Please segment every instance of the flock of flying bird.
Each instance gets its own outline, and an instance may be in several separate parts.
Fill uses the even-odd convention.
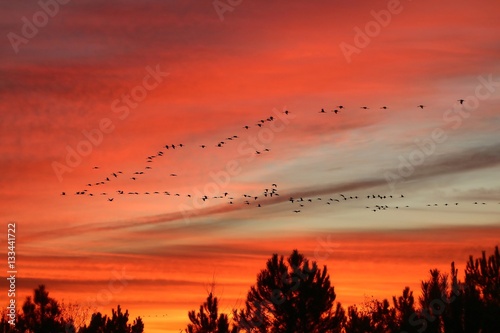
[[[225,192],[219,195],[210,197],[206,195],[196,198],[191,194],[182,194],[164,190],[160,191],[149,191],[143,192],[119,190],[110,192],[106,191],[91,191],[90,188],[97,188],[108,184],[115,179],[123,177],[125,173],[120,170],[112,172],[101,180],[86,184],[87,188],[73,193],[79,196],[88,196],[92,197],[98,195],[106,197],[109,202],[114,201],[115,196],[128,195],[161,195],[177,197],[185,197],[205,202],[213,199],[226,200],[227,204],[233,205],[238,204],[250,206],[262,207],[264,204],[274,200],[279,201],[284,201],[284,199],[278,199],[279,196],[277,184],[273,184],[257,194],[232,194]],[[300,213],[305,206],[314,202],[325,202],[326,205],[335,205],[350,200],[364,199],[364,196],[347,196],[339,193],[338,197],[331,197],[327,198],[319,197],[309,197],[307,198],[290,196],[288,200],[294,205],[293,213]],[[134,171],[127,177],[132,181],[137,181],[150,170],[153,168],[152,163],[163,156],[170,151],[178,151],[185,148],[185,144],[181,143],[171,143],[165,145],[155,153],[151,154],[146,157],[146,165],[143,170]],[[231,142],[239,139],[240,135],[230,135],[212,145],[201,144],[197,147],[204,149],[211,146],[218,148],[222,148]],[[378,204],[364,207],[375,212],[390,209],[410,208],[409,205],[401,204],[396,205]],[[371,194],[366,196],[366,199],[376,199],[385,201],[398,198],[405,198],[402,194],[396,197],[392,195]],[[274,116],[271,116],[258,120],[255,125],[260,128],[264,126],[268,123],[276,120]],[[337,114],[346,109],[342,104],[330,112]],[[260,155],[271,150],[268,148],[254,151],[256,155]],[[451,204],[445,203],[441,206],[458,206],[458,201]],[[249,130],[253,126],[245,125],[241,127],[245,130]],[[178,173],[169,173],[169,177],[177,177]],[[290,111],[286,110],[283,112],[285,116],[289,115]],[[465,100],[459,98],[458,103],[463,104]],[[439,204],[427,204],[428,207],[435,206],[439,206]],[[325,109],[321,109],[318,113],[327,113]],[[474,202],[474,204],[486,205],[485,201],[481,203]],[[417,108],[424,109],[425,105],[418,105]],[[385,110],[390,109],[386,106],[379,107]],[[370,109],[366,106],[361,106],[361,109]],[[101,168],[95,165],[94,170],[98,170]],[[66,192],[62,192],[61,195],[66,196]]]

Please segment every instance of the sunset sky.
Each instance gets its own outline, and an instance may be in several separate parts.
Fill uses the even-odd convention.
[[[247,292],[273,253],[288,256],[295,248],[328,269],[339,301],[345,306],[362,303],[366,297],[390,298],[409,286],[418,294],[420,283],[433,267],[448,272],[451,261],[456,261],[461,276],[468,256],[492,251],[500,238],[500,38],[500,2],[494,0],[315,1],[106,1],[3,1],[0,7],[2,41],[0,49],[0,215],[3,222],[2,258],[6,257],[7,222],[17,222],[18,307],[38,284],[45,284],[52,298],[90,305],[107,314],[119,303],[133,317],[142,316],[148,333],[177,332],[188,324],[187,311],[199,308],[213,282],[224,312],[242,306]],[[3,290],[1,302],[8,302]]]

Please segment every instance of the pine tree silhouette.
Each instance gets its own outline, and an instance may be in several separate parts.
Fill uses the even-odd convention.
[[[18,318],[18,322],[16,325],[16,329],[21,332],[51,333],[52,332],[65,332],[66,329],[71,329],[74,333],[74,327],[67,324],[61,316],[61,309],[57,301],[49,296],[49,294],[44,285],[39,285],[39,287],[34,290],[33,298],[28,296],[22,306],[22,315]]]
[[[396,311],[397,332],[417,333],[418,331],[416,325],[412,325],[412,319],[417,316],[415,307],[415,303],[413,293],[408,286],[404,288],[402,296],[397,298],[393,296],[393,305]]]
[[[230,332],[229,325],[228,316],[224,314],[218,314],[218,299],[210,292],[207,298],[207,301],[201,305],[198,314],[193,310],[188,313],[188,316],[191,322],[187,327],[186,332],[191,333],[228,333],[237,332],[235,328]]]
[[[262,270],[258,276],[256,285],[252,286],[247,296],[245,309],[233,312],[239,329],[244,332],[293,333],[331,333],[340,332],[342,324],[345,318],[345,313],[340,304],[333,306],[336,296],[334,289],[331,285],[326,266],[320,269],[315,262],[311,263],[295,249],[285,263],[284,256],[279,257],[275,254],[267,261],[266,269]]]
[[[129,314],[127,309],[124,314],[121,309],[120,305],[118,305],[116,310],[112,309],[112,314],[110,318],[105,315],[103,315],[99,312],[92,314],[92,317],[88,326],[85,326],[80,329],[78,333],[143,333],[144,329],[144,325],[141,318],[137,317],[132,324],[128,324]]]
[[[466,285],[470,291],[468,295],[468,302],[474,302],[474,297],[480,297],[480,301],[474,303],[481,303],[480,310],[482,311],[472,312],[468,319],[472,322],[469,327],[478,322],[482,323],[482,333],[496,332],[500,332],[500,255],[498,246],[496,246],[494,254],[487,258],[484,250],[482,253],[482,257],[475,260],[470,256],[465,272],[466,274]]]

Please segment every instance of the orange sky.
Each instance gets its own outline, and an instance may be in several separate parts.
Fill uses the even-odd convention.
[[[119,303],[134,316],[144,316],[147,332],[177,332],[188,323],[187,312],[200,306],[213,279],[226,312],[241,305],[258,272],[273,253],[288,255],[295,248],[328,267],[339,301],[346,305],[362,302],[365,296],[392,297],[408,285],[418,292],[420,282],[431,268],[447,270],[454,259],[462,271],[469,254],[477,256],[498,244],[500,201],[499,166],[500,88],[498,1],[360,1],[351,4],[339,1],[258,3],[245,1],[219,16],[212,2],[187,1],[172,3],[151,0],[143,2],[100,3],[91,1],[67,2],[28,36],[25,22],[42,17],[40,3],[1,3],[2,35],[0,74],[0,215],[4,223],[15,221],[18,227],[17,239],[19,302],[42,282],[54,298],[94,305],[106,314]],[[315,255],[318,244],[329,237],[334,246],[327,256]],[[131,276],[121,285],[115,284],[116,274]],[[265,189],[275,189],[280,196],[264,197]],[[346,45],[358,51],[346,55]],[[364,40],[357,31],[368,33]]]

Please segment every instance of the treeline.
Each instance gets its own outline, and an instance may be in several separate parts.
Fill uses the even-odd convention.
[[[188,333],[500,333],[500,253],[497,245],[493,255],[487,257],[485,252],[476,260],[471,255],[466,265],[464,282],[458,279],[458,271],[452,261],[450,274],[443,273],[436,269],[430,270],[429,279],[421,282],[421,296],[416,300],[410,288],[406,287],[400,296],[396,296],[389,300],[370,300],[360,307],[350,306],[345,310],[338,302],[334,304],[336,295],[325,266],[321,268],[316,263],[308,260],[296,250],[285,260],[283,256],[274,255],[267,262],[266,267],[258,274],[256,284],[250,288],[246,298],[244,309],[233,311],[230,321],[228,314],[218,314],[218,300],[211,293],[197,311],[188,312],[190,323],[184,331]]]
[[[128,310],[123,313],[119,304],[116,310],[112,308],[112,315],[109,317],[98,312],[92,313],[89,324],[85,322],[87,321],[86,315],[89,310],[76,305],[65,305],[48,296],[49,294],[44,285],[40,285],[37,289],[34,290],[33,297],[28,296],[22,306],[21,311],[16,311],[14,316],[10,316],[12,310],[3,311],[0,323],[0,332],[5,333],[144,333],[144,324],[141,318],[137,317],[131,324],[129,321],[129,315]],[[14,325],[12,325],[12,318],[15,318]]]
[[[331,284],[326,265],[320,268],[315,261],[310,261],[295,249],[288,258],[275,254],[267,261],[266,266],[257,276],[257,282],[249,289],[243,309],[234,309],[230,314],[219,313],[217,298],[211,292],[199,309],[188,312],[189,323],[185,329],[184,333],[500,333],[500,253],[497,245],[493,254],[487,257],[484,251],[481,257],[476,259],[471,256],[466,264],[464,281],[458,279],[458,271],[452,261],[450,273],[443,273],[436,269],[430,270],[430,277],[421,283],[421,296],[416,299],[409,287],[404,288],[401,295],[380,301],[373,299],[366,302],[361,307],[351,306],[346,309],[337,302],[334,288]],[[139,316],[130,324],[128,311],[122,312],[119,305],[110,318],[98,312],[92,314],[90,321],[75,325],[76,315],[50,297],[43,285],[34,291],[33,298],[28,296],[20,311],[16,315],[16,326],[10,326],[5,310],[0,323],[0,332],[23,333],[144,333],[144,324]]]

